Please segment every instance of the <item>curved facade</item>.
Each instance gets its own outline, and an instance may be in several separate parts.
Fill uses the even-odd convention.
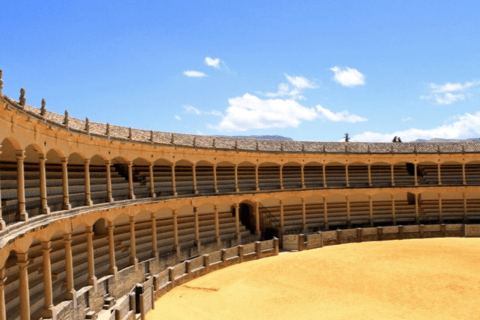
[[[44,105],[39,109],[27,105],[24,90],[17,102],[1,94],[2,83],[0,81],[0,171],[1,187],[0,242],[0,319],[75,319],[94,318],[97,313],[123,300],[146,276],[159,274],[182,261],[276,236],[341,229],[401,225],[477,223],[480,219],[480,143],[339,143],[263,141],[187,135],[137,130],[80,120],[46,111]],[[126,312],[117,319],[133,317]]]

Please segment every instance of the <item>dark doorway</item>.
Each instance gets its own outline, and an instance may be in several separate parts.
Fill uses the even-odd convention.
[[[249,205],[243,203],[239,205],[240,222],[252,233],[254,233],[254,225],[255,227],[254,220],[254,215],[250,213],[252,212],[252,211]]]

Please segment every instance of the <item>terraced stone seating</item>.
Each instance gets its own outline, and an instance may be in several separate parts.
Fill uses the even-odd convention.
[[[255,167],[251,166],[239,166],[237,171],[238,179],[239,190],[242,191],[255,191]]]

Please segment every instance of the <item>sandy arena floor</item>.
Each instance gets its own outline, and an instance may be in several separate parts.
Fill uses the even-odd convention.
[[[155,309],[147,315],[147,320],[168,319],[480,319],[480,239],[452,238],[448,239],[435,239],[371,242],[333,246],[296,253],[290,253],[237,265],[211,273],[174,289],[156,302]]]

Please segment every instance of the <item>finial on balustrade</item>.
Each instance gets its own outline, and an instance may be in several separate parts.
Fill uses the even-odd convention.
[[[394,154],[394,147],[392,143],[391,148],[391,153]]]
[[[284,145],[285,144],[281,143],[280,150],[282,152],[284,152]]]
[[[88,133],[86,134],[90,134],[90,128],[89,119],[90,118],[86,117],[85,124],[85,131]]]
[[[323,148],[323,153],[326,153],[326,147],[324,143]]]
[[[305,146],[306,145],[302,144],[302,152],[305,152]]]
[[[106,135],[109,139],[110,137],[110,126],[108,122],[106,125]]]
[[[259,151],[259,144],[257,140],[256,145],[256,151]]]
[[[465,154],[465,145],[462,145],[462,153]]]
[[[171,137],[171,144],[174,145],[175,144],[174,135],[172,132]]]
[[[128,139],[131,140],[132,140],[132,131],[131,127],[129,127],[128,132]]]
[[[238,141],[235,141],[234,149],[237,151],[238,151]]]
[[[414,145],[414,150],[413,150],[416,155],[417,152],[416,145]]]
[[[26,105],[26,92],[24,88],[22,88],[21,87],[20,92],[19,104],[23,107]]]
[[[440,154],[441,154],[440,145],[437,145],[437,153]]]
[[[63,123],[67,128],[69,124],[69,115],[68,110],[65,110],[64,119]]]
[[[0,94],[2,94],[3,86],[4,82],[3,81],[3,71],[4,70],[0,69]]]
[[[149,139],[152,144],[154,141],[154,132],[152,129],[150,132],[150,139]]]
[[[196,138],[194,135],[193,140],[192,144],[194,148],[195,146],[196,148]]]
[[[348,153],[347,143],[345,146],[345,153]]]
[[[212,143],[212,148],[216,149],[214,148],[216,148],[216,140],[217,139],[213,138]]]
[[[370,146],[371,145],[367,145],[367,153],[370,154],[371,153]]]
[[[47,111],[46,108],[46,102],[44,98],[43,98],[41,102],[40,116],[41,115],[43,117],[45,117]]]

